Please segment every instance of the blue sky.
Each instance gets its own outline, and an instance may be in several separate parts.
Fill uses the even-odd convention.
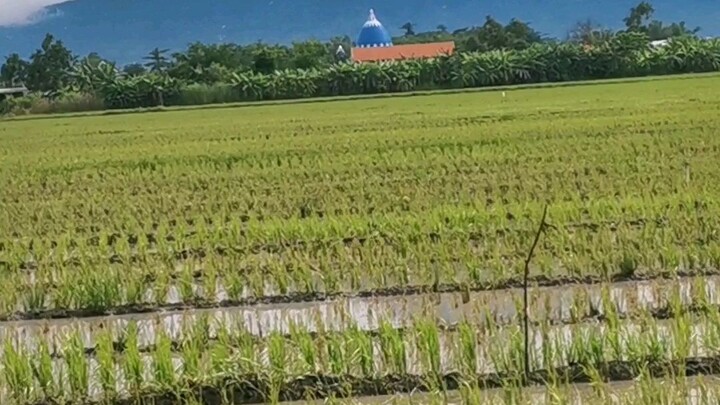
[[[622,19],[638,0],[343,0],[75,0],[0,0],[0,57],[17,51],[26,57],[34,50],[47,32],[52,33],[81,56],[95,50],[105,57],[124,63],[136,61],[156,47],[180,50],[193,41],[246,43],[260,40],[271,43],[315,38],[324,40],[336,35],[349,35],[354,38],[365,19],[369,8],[375,8],[379,18],[394,35],[402,32],[398,27],[408,21],[416,22],[418,30],[433,29],[440,23],[452,28],[482,24],[488,13],[503,22],[515,16],[531,23],[537,29],[551,36],[563,37],[575,22],[589,18],[616,29],[622,25]],[[688,25],[702,27],[701,35],[720,36],[720,6],[717,0],[651,0],[656,10],[655,18],[665,21],[686,21]]]

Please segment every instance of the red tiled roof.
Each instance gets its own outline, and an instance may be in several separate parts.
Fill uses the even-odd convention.
[[[384,61],[391,60],[425,58],[431,58],[447,54],[453,54],[455,47],[454,41],[444,42],[398,45],[387,47],[374,47],[360,48],[356,47],[352,48],[352,60],[358,62]]]

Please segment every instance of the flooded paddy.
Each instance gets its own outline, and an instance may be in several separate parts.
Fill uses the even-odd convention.
[[[246,342],[235,348],[222,343],[215,347],[195,353],[139,353],[137,359],[139,366],[135,369],[136,377],[127,378],[132,369],[127,367],[127,354],[118,355],[109,365],[94,357],[87,357],[83,367],[88,371],[88,392],[91,398],[100,398],[103,392],[101,378],[103,371],[111,367],[115,376],[115,390],[124,395],[134,391],[131,381],[142,381],[143,385],[161,384],[158,369],[171,366],[173,375],[182,378],[187,359],[198,360],[203,374],[242,373],[243,365],[251,364],[244,372],[265,375],[281,375],[287,382],[313,373],[369,378],[367,371],[361,368],[360,360],[350,348],[353,343],[350,338],[337,343],[337,353],[330,343],[316,343],[313,366],[308,361],[299,341],[285,337],[282,349],[278,349],[278,341],[264,341]],[[630,364],[644,358],[658,345],[665,348],[661,359],[669,360],[679,353],[688,358],[716,358],[720,345],[720,324],[711,319],[688,319],[684,327],[678,327],[677,319],[653,321],[649,324],[635,321],[623,321],[615,328],[602,324],[557,325],[544,330],[536,329],[532,331],[530,357],[533,370],[567,366],[583,357],[578,350],[590,353],[593,339],[601,336],[607,339],[601,355],[603,361],[624,361]],[[404,336],[399,341],[392,343],[382,337],[371,337],[371,362],[368,366],[373,379],[388,375],[426,376],[436,372],[442,375],[450,375],[460,371],[474,375],[493,375],[513,371],[517,365],[512,359],[518,356],[517,345],[523,335],[517,327],[497,329],[489,333],[474,332],[474,350],[467,351],[467,341],[460,331],[437,332],[437,346],[430,345],[431,340],[421,330]],[[52,359],[52,372],[57,386],[71,389],[71,377],[77,369],[73,370],[67,358]],[[619,344],[616,348],[610,344],[615,336]],[[5,366],[4,358],[0,358],[0,373]]]
[[[244,331],[252,335],[262,337],[274,332],[289,334],[293,325],[309,331],[340,331],[352,326],[362,330],[376,330],[382,322],[387,322],[396,328],[408,327],[418,316],[433,318],[439,325],[452,326],[461,321],[467,321],[482,328],[490,322],[497,324],[514,324],[522,319],[522,289],[503,290],[461,293],[444,293],[388,297],[350,298],[304,303],[272,304],[207,309],[164,311],[149,313],[85,318],[2,322],[0,326],[0,337],[17,341],[32,341],[40,339],[50,342],[51,348],[57,348],[69,334],[79,333],[88,349],[95,347],[95,337],[100,331],[110,330],[116,340],[120,339],[130,323],[135,323],[139,329],[138,344],[144,348],[154,343],[158,334],[162,332],[175,341],[180,340],[197,322],[206,322],[209,338],[215,338],[220,331]],[[578,285],[532,288],[529,294],[531,320],[570,325],[604,315],[610,309],[621,316],[631,315],[643,310],[656,311],[675,305],[689,306],[720,305],[718,290],[719,277],[690,277],[670,280],[635,281],[601,285]]]

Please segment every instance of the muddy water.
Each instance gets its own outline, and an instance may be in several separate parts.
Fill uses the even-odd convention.
[[[538,368],[568,364],[568,356],[574,345],[580,343],[586,345],[584,338],[608,333],[607,324],[583,324],[581,325],[564,325],[552,327],[544,334],[539,331],[533,332],[531,357]],[[503,351],[509,349],[513,331],[504,329],[491,336],[479,336],[475,362],[477,373],[491,373],[503,371],[503,366],[494,359],[503,358]],[[720,339],[720,326],[707,321],[688,325],[689,349],[688,356],[702,356],[716,353]],[[457,370],[462,365],[462,356],[467,353],[462,351],[459,334],[455,332],[440,333],[439,340],[440,372],[447,373]],[[424,360],[429,351],[423,350],[417,335],[409,335],[404,342],[406,349],[405,358],[406,372],[413,375],[426,374],[429,370]],[[621,322],[623,352],[627,352],[632,342],[646,339],[645,335],[649,332],[640,325],[630,321]],[[302,355],[298,349],[289,345],[285,350],[286,355],[284,363],[288,375],[301,375],[307,372]],[[651,331],[657,338],[664,338],[669,348],[675,347],[677,336],[674,321],[657,321],[657,328]],[[90,384],[89,393],[95,399],[101,395],[98,361],[93,357],[87,357]],[[52,366],[58,382],[69,392],[69,371],[64,359],[55,359]],[[374,368],[379,375],[395,371],[391,364],[385,362],[380,346],[379,340],[375,339]],[[247,360],[260,365],[261,369],[268,370],[270,366],[270,352],[268,347],[260,344],[252,352],[257,358]],[[142,353],[141,360],[144,366],[142,372],[145,383],[153,383],[155,362],[152,355]],[[127,394],[129,388],[122,367],[117,366],[115,370],[117,377],[116,391]],[[543,359],[542,349],[545,338],[558,353],[554,359]],[[173,353],[171,359],[176,375],[182,374],[183,362],[181,354]],[[342,362],[351,368],[347,371],[355,375],[360,372],[358,366],[347,353]],[[318,362],[319,372],[329,372],[329,366],[322,362]],[[238,359],[233,359],[232,364],[239,364]],[[497,342],[508,342],[499,346]],[[3,366],[0,361],[0,374]],[[203,360],[210,361],[208,356]],[[3,390],[8,388],[2,384]]]
[[[143,348],[153,343],[161,332],[178,341],[201,319],[207,319],[210,337],[215,337],[220,329],[233,332],[241,330],[257,336],[265,336],[274,331],[289,333],[292,323],[310,331],[324,330],[341,330],[353,323],[363,330],[376,330],[383,320],[398,328],[410,325],[416,316],[432,317],[440,324],[451,325],[465,319],[481,327],[490,319],[499,324],[516,323],[522,311],[522,289],[474,292],[464,297],[462,293],[449,293],[403,296],[343,299],[306,303],[276,304],[183,311],[173,311],[126,315],[75,319],[0,322],[0,338],[22,343],[42,339],[50,343],[51,348],[59,349],[69,334],[79,333],[88,349],[94,347],[97,334],[103,329],[110,330],[116,340],[123,335],[130,322],[135,322],[139,330],[139,343]],[[674,296],[685,306],[702,299],[711,304],[720,304],[718,293],[719,277],[667,280],[617,283],[609,285],[580,285],[534,288],[529,292],[531,317],[537,320],[549,319],[553,321],[570,323],[594,314],[603,314],[606,310],[606,303],[611,302],[612,308],[622,315],[642,309],[655,309],[667,306]]]

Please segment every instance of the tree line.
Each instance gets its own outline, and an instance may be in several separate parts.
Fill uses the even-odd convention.
[[[101,99],[102,106],[112,108],[305,97],[488,85],[570,80],[693,71],[719,70],[715,63],[720,63],[716,41],[704,41],[697,37],[698,28],[689,29],[683,22],[667,24],[652,19],[654,8],[644,1],[631,9],[624,21],[624,30],[611,31],[589,21],[581,22],[571,29],[564,40],[547,38],[524,22],[514,19],[503,25],[488,15],[483,25],[450,31],[443,25],[432,31],[415,32],[415,26],[409,22],[402,26],[405,35],[394,39],[395,44],[455,40],[458,53],[431,61],[404,61],[388,64],[355,65],[338,60],[335,51],[340,44],[347,50],[351,47],[350,37],[337,37],[325,42],[314,40],[293,43],[289,46],[258,43],[243,45],[229,43],[217,44],[192,43],[183,51],[172,53],[167,49],[154,48],[141,62],[120,67],[95,52],[79,58],[59,40],[48,34],[39,48],[27,60],[16,54],[9,55],[0,69],[0,80],[4,86],[24,85],[47,101],[82,94]],[[659,51],[648,48],[649,40],[676,38],[668,49]],[[705,57],[694,51],[710,52]],[[693,56],[702,60],[689,60]]]

